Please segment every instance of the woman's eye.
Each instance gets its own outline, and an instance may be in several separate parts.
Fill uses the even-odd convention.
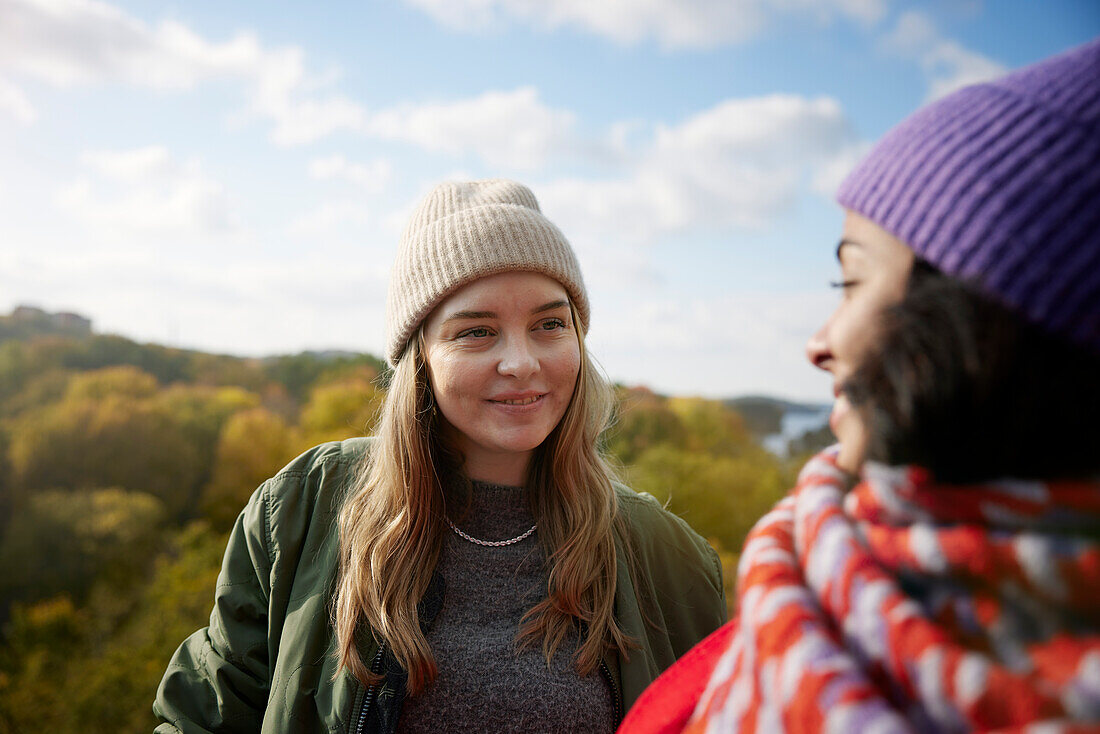
[[[566,325],[563,319],[554,318],[543,321],[539,325],[543,330],[550,331],[560,329],[564,329]]]
[[[491,334],[490,330],[485,327],[475,327],[459,333],[457,337],[462,338],[469,337],[476,338],[482,338],[490,336]]]

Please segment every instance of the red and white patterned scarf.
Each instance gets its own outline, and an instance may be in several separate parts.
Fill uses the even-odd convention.
[[[838,469],[831,449],[807,463],[793,492],[757,523],[746,540],[738,571],[739,628],[718,662],[687,731],[893,732],[1010,729],[1041,721],[1054,724],[1049,731],[1100,731],[1100,482],[1001,482],[980,486],[936,486],[922,469],[867,466],[861,483],[847,493],[848,476]]]

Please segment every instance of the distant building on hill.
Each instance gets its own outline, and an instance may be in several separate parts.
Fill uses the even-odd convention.
[[[92,330],[92,324],[91,320],[77,314],[69,312],[60,312],[50,315],[51,322],[63,329],[76,332],[83,334],[91,334]]]
[[[92,321],[78,314],[70,312],[63,312],[51,313],[35,306],[25,305],[18,305],[7,318],[8,323],[24,330],[39,332],[61,333],[78,336],[92,335]]]
[[[25,305],[19,305],[11,313],[10,318],[17,321],[24,322],[42,320],[48,318],[48,314],[42,309],[37,307]]]

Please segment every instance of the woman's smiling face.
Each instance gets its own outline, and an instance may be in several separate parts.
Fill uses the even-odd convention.
[[[843,289],[841,302],[825,323],[807,344],[807,355],[812,364],[833,374],[835,403],[829,423],[841,447],[838,461],[841,467],[852,473],[857,472],[864,459],[867,439],[864,425],[841,392],[844,382],[860,364],[875,341],[883,311],[901,301],[914,260],[913,252],[900,240],[865,217],[848,211],[845,220],[842,237],[837,253],[841,269],[841,281],[835,285]]]
[[[465,470],[471,478],[508,483],[521,482],[532,453],[559,424],[573,395],[580,368],[580,344],[565,287],[549,277],[534,272],[506,272],[469,283],[441,302],[425,320],[423,331],[426,362],[434,398],[442,417],[443,432],[465,456]]]

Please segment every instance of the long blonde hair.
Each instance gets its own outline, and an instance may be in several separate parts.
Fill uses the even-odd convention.
[[[357,634],[370,633],[387,646],[408,675],[408,690],[415,695],[436,677],[436,663],[420,624],[417,605],[427,589],[441,551],[445,509],[440,476],[458,469],[461,460],[440,438],[424,357],[422,338],[413,337],[396,365],[376,431],[377,437],[364,462],[360,475],[339,513],[340,571],[333,612],[339,664],[366,686],[378,680],[358,653]],[[578,330],[581,360],[576,389],[562,419],[535,453],[527,478],[540,543],[549,569],[547,596],[524,615],[517,638],[520,648],[540,643],[548,662],[574,629],[583,635],[575,656],[576,669],[584,676],[596,669],[609,646],[625,654],[634,644],[614,619],[617,561],[614,527],[623,523],[612,484],[613,472],[597,450],[597,440],[610,418],[614,402],[611,388],[592,362]]]

